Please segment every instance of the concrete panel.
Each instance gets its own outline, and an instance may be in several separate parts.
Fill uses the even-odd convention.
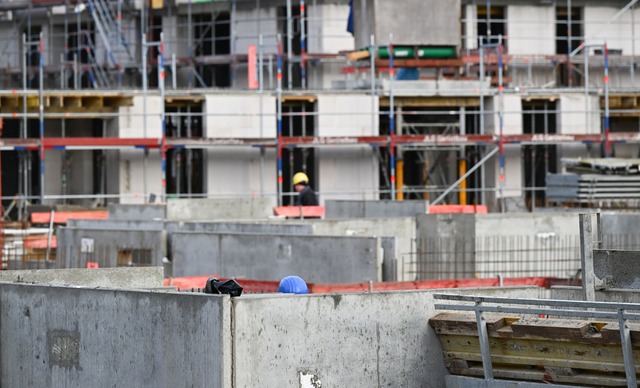
[[[227,223],[198,222],[172,223],[167,225],[167,230],[173,229],[173,230],[214,233],[239,233],[262,234],[275,234],[298,235],[310,235],[314,233],[313,225],[301,225],[287,224],[275,221],[277,223],[235,223],[231,222]]]
[[[316,149],[319,177],[319,185],[314,188],[318,191],[319,199],[321,205],[333,200],[374,200],[379,187],[378,158],[374,156],[372,147],[366,146],[343,146],[331,149],[325,148]]]
[[[226,138],[272,138],[276,136],[276,108],[275,97],[268,95],[262,96],[262,116],[260,116],[260,96],[255,94],[239,94],[233,95],[226,94],[222,95],[206,95],[206,106],[205,137]],[[262,121],[262,133],[260,131]]]
[[[460,21],[461,5],[459,0],[453,0],[444,2],[439,0],[405,0],[399,8],[397,3],[384,0],[355,0],[354,5],[354,21],[356,48],[368,47],[370,35],[374,34],[378,45],[387,46],[392,33],[394,45],[453,46],[458,47],[461,40]]]
[[[358,95],[323,95],[318,96],[317,107],[319,115],[317,119],[318,130],[317,131],[317,136],[375,136],[379,134],[379,127],[378,108],[379,104],[377,100],[372,104],[372,100],[370,96],[362,94]]]
[[[234,386],[239,388],[261,386],[300,387],[300,373],[316,375],[323,387],[357,386],[362,387],[443,387],[446,370],[439,338],[428,325],[428,319],[438,313],[434,308],[433,291],[389,293],[291,296],[279,295],[244,296],[232,300],[234,318],[233,333],[235,370],[243,373],[234,373]],[[539,297],[539,289],[446,290],[447,293],[457,293],[511,297]]]
[[[166,206],[149,204],[145,205],[133,205],[111,204],[108,206],[109,220],[164,220],[166,217]]]
[[[611,290],[596,290],[595,296],[597,301],[620,303],[640,303],[640,292],[636,290],[609,289]],[[584,300],[584,294],[581,287],[556,286],[551,288],[549,295],[549,299],[562,300]]]
[[[166,255],[166,235],[164,231],[158,230],[146,230],[118,229],[105,230],[91,229],[57,228],[57,268],[85,268],[88,262],[97,262],[100,267],[111,267],[131,265],[136,266],[163,266],[163,259]]]
[[[555,7],[544,5],[531,5],[525,6],[513,5],[509,5],[507,15],[508,46],[509,54],[516,55],[552,55],[556,54],[555,49],[556,27],[555,22]]]
[[[146,194],[145,191],[145,176],[143,167],[144,163],[144,152],[141,150],[120,150],[119,174],[121,178],[119,184],[120,204],[142,204],[146,203],[145,196],[149,199],[149,194],[154,193],[158,196],[162,192],[161,183],[161,162],[160,155],[156,152],[150,152],[148,159],[148,166],[146,176]]]
[[[604,250],[593,250],[593,262],[596,288],[603,288],[607,289],[611,288],[632,289],[640,290],[640,251]]]
[[[144,221],[122,220],[114,220],[110,219],[102,220],[79,220],[69,220],[67,223],[67,227],[71,228],[84,229],[115,230],[131,229],[136,230],[142,229],[147,230],[165,230],[165,223],[161,221]]]
[[[18,270],[0,271],[0,282],[15,282],[44,284],[60,286],[78,286],[112,288],[141,289],[162,288],[164,285],[164,275],[162,267],[141,267],[137,268],[109,268],[87,269],[61,269],[39,270]]]
[[[375,201],[338,200],[329,200],[325,202],[326,210],[326,219],[363,218],[409,217],[428,213],[428,202],[416,200],[406,201],[381,200]]]
[[[250,148],[224,147],[222,148],[210,149],[206,151],[206,167],[207,171],[206,182],[206,190],[208,194],[217,196],[254,197],[263,196],[276,197],[277,172],[275,150],[266,150],[263,163],[261,163],[259,148]]]
[[[167,220],[172,221],[209,221],[225,219],[230,219],[234,220],[243,219],[265,219],[273,214],[273,208],[275,205],[275,199],[269,198],[221,198],[217,199],[169,199],[167,202]]]
[[[146,96],[146,107],[147,117],[146,122],[147,126],[145,131],[143,114],[144,110],[144,104],[145,98],[142,96],[133,96],[133,106],[120,108],[118,119],[119,137],[124,138],[140,138],[145,137],[156,138],[160,138],[162,133],[161,118],[161,108],[162,104],[159,95],[155,95],[151,93]]]
[[[381,279],[381,268],[380,245],[378,239],[365,237],[336,237],[247,234],[223,234],[188,232],[176,232],[171,235],[171,245],[174,277],[216,274],[221,276],[264,280],[279,280],[287,275],[295,274],[312,283],[350,283]]]
[[[201,294],[165,293],[79,288],[62,288],[49,286],[1,283],[0,288],[0,333],[1,385],[8,387],[35,387],[144,386],[167,387],[202,386],[231,387],[230,305],[228,297]]]
[[[637,24],[640,20],[640,9],[635,8],[635,11],[628,11],[622,15],[613,23],[608,22],[620,11],[621,6],[596,6],[584,7],[584,31],[586,38],[589,42],[598,43],[607,42],[610,50],[613,49],[622,50],[622,55],[632,55],[634,52],[632,48],[633,40],[631,32],[633,23],[632,12],[635,12],[634,16],[636,25],[636,33],[638,28]],[[636,38],[635,43],[635,53],[640,52],[640,43]],[[592,55],[594,49],[590,49]]]
[[[235,44],[231,45],[231,49],[236,50],[235,54],[247,54],[249,44],[258,45],[258,35],[263,34],[263,51],[265,55],[277,53],[277,46],[275,38],[279,31],[278,26],[277,7],[266,7],[257,8],[255,3],[250,4],[239,2],[234,17],[235,25],[234,29],[237,37]],[[265,77],[267,77],[266,70],[265,71]]]
[[[349,8],[347,4],[313,4],[307,5],[308,52],[313,53],[337,53],[343,51],[350,51],[354,50],[354,40],[352,35],[346,31],[345,25],[349,12]]]
[[[600,105],[598,96],[590,96],[588,99],[589,109],[591,113],[587,116],[589,122],[587,126],[587,118],[585,114],[585,98],[583,94],[577,93],[572,94],[568,93],[563,93],[560,97],[560,101],[558,109],[566,113],[560,114],[560,124],[559,133],[564,134],[597,134],[601,133],[600,128]]]

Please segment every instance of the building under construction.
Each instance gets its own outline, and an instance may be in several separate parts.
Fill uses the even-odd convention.
[[[283,206],[292,203],[291,176],[305,170],[322,199],[423,199],[454,204],[482,204],[495,211],[532,210],[547,205],[547,174],[563,172],[562,158],[639,157],[640,91],[636,73],[640,43],[635,34],[640,12],[635,1],[500,1],[462,0],[449,1],[311,0],[117,0],[9,0],[0,2],[0,61],[2,136],[2,203],[12,219],[21,218],[28,204],[102,206],[111,203],[142,203],[169,197],[266,197]]]

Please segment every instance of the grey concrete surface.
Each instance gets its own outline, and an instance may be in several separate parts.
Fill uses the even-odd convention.
[[[181,293],[161,293],[0,283],[0,385],[7,387],[231,387],[230,304],[227,296]]]
[[[0,282],[11,282],[34,283],[39,284],[95,287],[112,288],[141,289],[162,288],[164,283],[164,275],[162,267],[137,267],[132,268],[109,268],[87,269],[60,269],[38,270],[18,270],[0,271]]]
[[[575,388],[575,386],[570,386],[559,384],[537,383],[533,382],[519,381],[501,380],[495,379],[490,381],[486,381],[483,379],[464,376],[459,376],[449,375],[445,377],[446,388],[547,388],[551,385],[555,388]]]
[[[438,290],[367,294],[285,295],[250,295],[232,299],[234,320],[232,341],[234,345],[234,388],[263,387],[300,387],[300,373],[315,375],[324,387],[413,387],[440,388],[445,386],[445,377],[448,373],[444,365],[442,348],[438,338],[428,324],[428,319],[438,313],[433,307],[433,293],[456,293],[510,297],[540,297],[538,288],[504,288],[500,289]]]
[[[265,219],[272,215],[275,204],[275,200],[270,198],[222,198],[220,199],[169,199],[167,202],[167,219],[170,221],[203,221],[226,220],[257,219]]]
[[[309,225],[303,225],[289,224],[277,221],[265,222],[253,222],[249,221],[245,222],[238,222],[229,221],[225,222],[191,222],[167,223],[167,230],[175,230],[199,232],[234,233],[272,234],[305,235],[309,235],[313,233],[313,228]]]
[[[69,228],[61,227],[57,229],[57,264],[59,268],[85,268],[88,261],[97,262],[100,267],[113,267],[125,265],[127,261],[133,260],[138,266],[142,263],[152,266],[163,266],[163,257],[166,257],[166,232],[159,230],[135,230],[129,229],[111,230]]]
[[[160,219],[158,220],[166,219],[166,206],[164,205],[144,204],[146,205],[138,204],[134,205],[116,204],[109,204],[108,208],[109,218],[111,220],[131,220],[135,221],[148,220],[146,221]]]
[[[375,218],[398,217],[411,217],[422,214],[428,213],[428,202],[415,200],[409,201],[373,200],[364,201],[354,200],[327,200],[325,203],[325,219]]]
[[[174,232],[171,237],[171,243],[174,277],[215,274],[225,277],[233,277],[263,280],[279,280],[285,276],[295,274],[310,282],[319,283],[352,283],[380,279],[382,258],[379,239],[368,237],[338,237],[249,234],[227,234],[188,232]]]
[[[597,249],[593,251],[593,265],[595,277],[595,285],[596,289],[606,289],[615,288],[640,290],[640,251],[608,250],[599,250]]]
[[[370,35],[375,35],[377,45],[385,46],[389,44],[390,35],[393,34],[393,43],[397,46],[407,45],[432,46],[459,46],[461,39],[459,24],[451,21],[459,20],[461,11],[460,0],[443,1],[439,0],[404,0],[400,8],[396,3],[385,0],[355,0],[354,5],[354,32],[357,49],[368,47]]]
[[[107,219],[105,220],[69,220],[66,226],[70,228],[87,229],[118,230],[128,229],[139,230],[163,230],[165,227],[165,222],[162,220],[117,220]]]
[[[597,301],[621,303],[640,303],[640,291],[636,290],[614,289],[609,289],[607,290],[596,290],[595,296]],[[584,294],[581,287],[559,286],[555,286],[550,289],[549,296],[550,299],[565,300],[583,300]]]

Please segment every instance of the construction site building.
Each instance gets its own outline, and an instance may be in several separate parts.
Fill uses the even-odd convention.
[[[640,82],[636,73],[640,41],[636,38],[640,13],[635,1],[484,1],[478,0],[385,2],[380,0],[224,0],[79,1],[19,0],[0,2],[0,116],[2,120],[2,200],[11,217],[21,217],[26,204],[73,204],[103,206],[109,203],[142,203],[169,197],[266,197],[283,206],[294,202],[290,179],[296,171],[306,171],[322,202],[331,199],[419,199],[456,204],[483,204],[493,211],[532,210],[548,205],[545,195],[547,174],[562,172],[561,158],[610,157],[637,158],[640,150]]]

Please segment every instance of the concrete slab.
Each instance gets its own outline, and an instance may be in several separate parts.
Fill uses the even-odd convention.
[[[50,286],[0,283],[0,349],[1,385],[8,387],[60,387],[64,386],[87,387],[135,386],[170,387],[199,386],[230,387],[231,379],[230,305],[227,296],[184,293],[159,293],[135,291],[56,287]]]
[[[176,232],[171,235],[171,243],[174,277],[216,274],[225,277],[233,277],[263,280],[279,280],[286,276],[294,274],[314,283],[353,283],[380,279],[382,258],[379,239],[371,237],[345,237],[305,236],[254,234],[230,234],[187,232]]]
[[[380,200],[373,201],[345,200],[326,200],[325,205],[326,210],[325,219],[368,218],[405,217],[412,217],[420,214],[424,214],[428,213],[428,201],[402,201]]]
[[[234,373],[234,387],[300,387],[302,378],[315,378],[328,387],[358,386],[363,387],[413,387],[440,388],[445,386],[445,376],[448,372],[444,364],[442,349],[438,337],[428,324],[428,318],[435,315],[433,294],[439,292],[510,297],[539,297],[539,288],[503,288],[502,289],[440,290],[363,294],[291,295],[249,295],[233,299],[233,324],[234,369],[242,373]]]
[[[109,218],[111,220],[162,220],[166,218],[166,205],[142,204],[131,205],[129,204],[109,204],[108,208]]]
[[[640,303],[640,290],[609,289],[610,290],[597,290],[595,294],[597,301],[619,303]],[[549,289],[549,298],[559,300],[582,300],[585,298],[581,287],[556,286]]]
[[[110,268],[88,269],[59,269],[37,270],[16,270],[0,271],[0,282],[14,282],[44,284],[62,286],[78,286],[112,288],[137,289],[143,289],[162,288],[164,283],[164,275],[162,267],[134,267],[130,268]]]
[[[219,199],[170,199],[167,203],[167,219],[171,221],[203,221],[226,220],[253,219],[265,219],[272,215],[275,204],[274,200],[270,198],[221,198]]]

